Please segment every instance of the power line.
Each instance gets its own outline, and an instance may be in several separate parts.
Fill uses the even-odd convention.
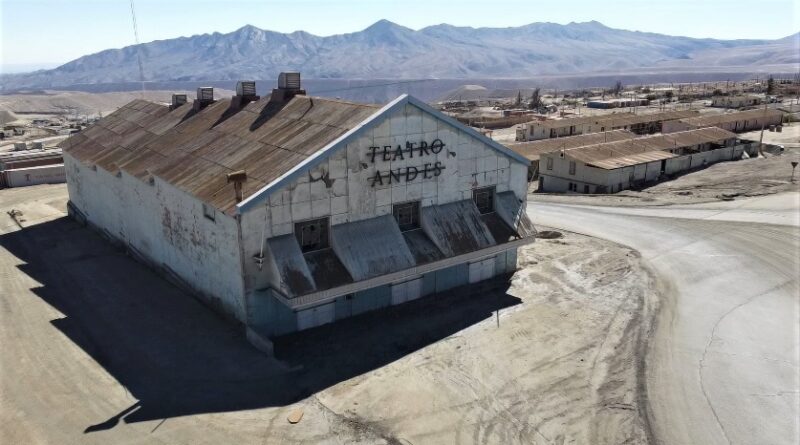
[[[136,50],[137,60],[139,72],[139,76],[142,87],[142,98],[144,98],[145,86],[142,59],[141,61],[140,43],[134,5],[134,0],[130,0],[130,7],[133,27],[136,46]]]

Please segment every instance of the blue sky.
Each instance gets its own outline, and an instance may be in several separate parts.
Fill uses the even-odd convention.
[[[404,1],[366,0],[321,1],[317,0],[270,1],[246,0],[134,0],[138,20],[140,41],[144,42],[218,31],[229,32],[247,24],[282,32],[304,30],[320,36],[358,31],[383,18],[414,29],[441,23],[463,26],[508,27],[543,21],[564,23],[597,20],[610,27],[677,35],[726,39],[745,38],[780,38],[800,31],[800,0],[560,0],[556,1],[522,0],[408,0]],[[2,41],[0,60],[6,72],[54,66],[103,49],[123,47],[134,43],[129,0],[0,0],[0,30]]]

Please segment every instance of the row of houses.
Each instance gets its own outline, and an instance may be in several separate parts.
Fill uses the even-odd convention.
[[[538,179],[540,170],[540,155],[544,153],[566,150],[584,146],[616,141],[636,138],[638,135],[626,130],[613,130],[600,133],[591,133],[582,135],[567,137],[548,139],[543,139],[534,141],[509,143],[507,146],[516,152],[524,156],[531,162],[528,175],[528,180],[533,181]]]
[[[4,152],[0,153],[0,188],[11,187],[17,187],[41,184],[64,183],[65,179],[62,150],[58,148],[42,148],[20,151]]]
[[[768,128],[772,125],[779,126],[782,124],[784,113],[779,110],[773,109],[758,109],[745,111],[720,114],[711,114],[668,121],[664,123],[663,132],[668,133],[706,127],[716,127],[736,133],[740,133]]]
[[[594,116],[588,116],[529,122],[520,126],[516,131],[516,141],[530,141],[553,138],[557,138],[616,130],[626,130],[640,135],[657,133],[662,131],[664,123],[669,121],[699,116],[698,111],[688,110],[668,111],[648,114],[616,113]]]
[[[309,96],[301,89],[299,73],[283,73],[269,97],[255,97],[255,82],[246,82],[231,99],[215,100],[212,91],[203,89],[192,104],[178,96],[171,107],[136,99],[63,143],[71,214],[127,246],[130,251],[246,327],[247,337],[259,348],[270,351],[270,337],[312,327],[512,272],[516,268],[517,248],[534,241],[535,231],[525,213],[528,159],[411,96],[403,95],[382,107]]]
[[[610,193],[636,187],[718,162],[739,159],[744,151],[755,155],[756,144],[738,141],[734,133],[715,127],[709,127],[666,134],[631,138],[546,152],[539,155],[540,167],[538,189],[543,192]]]

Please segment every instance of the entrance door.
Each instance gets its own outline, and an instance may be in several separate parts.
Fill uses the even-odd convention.
[[[660,171],[663,175],[665,173],[666,167],[666,160],[662,160],[661,163]]]

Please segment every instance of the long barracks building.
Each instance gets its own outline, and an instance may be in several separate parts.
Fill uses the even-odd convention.
[[[211,89],[198,89],[198,99],[188,104],[184,96],[174,95],[172,107],[137,99],[62,143],[72,214],[126,245],[131,253],[187,287],[221,311],[245,324],[251,341],[269,351],[269,337],[300,330],[511,272],[516,268],[517,248],[534,240],[534,230],[524,211],[529,160],[406,94],[381,107],[307,96],[300,86],[299,73],[283,73],[270,97],[258,98],[253,82],[240,82],[234,98],[215,101]]]

